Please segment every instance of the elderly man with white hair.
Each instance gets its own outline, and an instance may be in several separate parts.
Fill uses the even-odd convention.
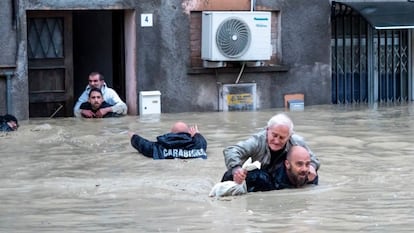
[[[307,179],[308,183],[317,182],[317,171],[320,167],[320,163],[318,159],[306,144],[302,137],[294,133],[294,126],[292,120],[286,115],[281,113],[272,117],[268,122],[266,127],[246,140],[239,142],[235,145],[227,147],[223,151],[226,166],[228,170],[224,175],[222,181],[233,181],[240,184],[246,181],[248,191],[266,191],[276,189],[274,184],[275,180],[276,171],[286,159],[289,151],[293,146],[300,146],[304,148],[309,152],[310,158],[310,164]],[[258,161],[261,165],[260,173],[254,172],[250,172],[242,168],[243,163],[250,158],[254,161]]]

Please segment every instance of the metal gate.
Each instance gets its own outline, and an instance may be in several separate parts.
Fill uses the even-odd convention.
[[[332,37],[331,41],[332,55],[332,102],[335,104],[346,103],[373,102],[388,102],[407,101],[409,95],[408,91],[409,87],[408,70],[408,29],[394,30],[376,30],[358,13],[348,6],[340,3],[334,2],[332,5]]]

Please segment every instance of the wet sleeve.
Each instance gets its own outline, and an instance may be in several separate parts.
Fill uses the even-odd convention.
[[[79,109],[83,110],[81,109],[90,109],[88,106],[89,102],[85,102],[81,104],[79,108]]]
[[[311,165],[317,170],[318,170],[320,166],[320,162],[318,158],[317,157],[306,143],[302,137],[296,134],[292,135],[293,140],[294,138],[295,144],[296,144],[301,146],[307,149],[310,155],[311,159]]]
[[[318,170],[320,166],[320,162],[318,158],[316,156],[310,149],[309,147],[308,150],[310,154],[311,158],[311,162],[312,166],[315,166],[313,167],[317,170],[316,171]]]
[[[205,152],[207,149],[207,143],[206,139],[199,133],[197,133],[194,135],[195,147],[198,148],[202,148]]]
[[[80,108],[81,104],[88,101],[88,92],[85,90],[79,98],[75,105],[73,110],[75,118],[76,117],[81,117],[81,110]]]
[[[147,157],[153,158],[153,152],[155,144],[155,143],[148,140],[136,134],[131,137],[131,145],[142,154]]]
[[[107,88],[107,89],[104,95],[105,95],[104,97],[105,101],[111,105],[112,105],[112,112],[122,115],[126,115],[127,113],[127,105],[123,102],[119,96],[113,89]]]
[[[264,153],[259,153],[260,147],[259,142],[260,138],[256,135],[251,136],[251,137],[244,141],[239,142],[235,145],[227,147],[223,150],[223,153],[227,169],[231,169],[235,167],[240,166],[241,167],[243,162],[247,160],[250,156],[255,161],[260,159],[257,157]]]

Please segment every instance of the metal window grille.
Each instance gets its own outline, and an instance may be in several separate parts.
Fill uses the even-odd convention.
[[[332,6],[332,37],[331,41],[332,55],[332,101],[334,104],[367,102],[371,101],[380,102],[391,102],[408,100],[408,85],[408,31],[404,29],[400,30],[376,30],[369,25],[365,19],[351,8],[343,4],[334,2]]]
[[[28,18],[28,58],[31,59],[58,58],[63,58],[63,18]]]

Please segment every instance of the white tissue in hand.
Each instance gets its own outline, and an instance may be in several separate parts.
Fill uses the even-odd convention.
[[[246,171],[251,171],[256,169],[260,169],[261,167],[261,163],[258,161],[256,161],[252,163],[252,160],[250,156],[244,163],[242,166],[242,168],[248,170]]]
[[[215,184],[209,194],[210,197],[217,197],[230,196],[239,195],[247,193],[247,188],[246,183],[244,180],[242,184],[239,184],[233,181],[226,181]],[[246,171],[250,171],[261,168],[261,164],[258,160],[252,163],[252,160],[250,156],[249,159],[246,160],[242,166],[242,168],[248,170]]]

